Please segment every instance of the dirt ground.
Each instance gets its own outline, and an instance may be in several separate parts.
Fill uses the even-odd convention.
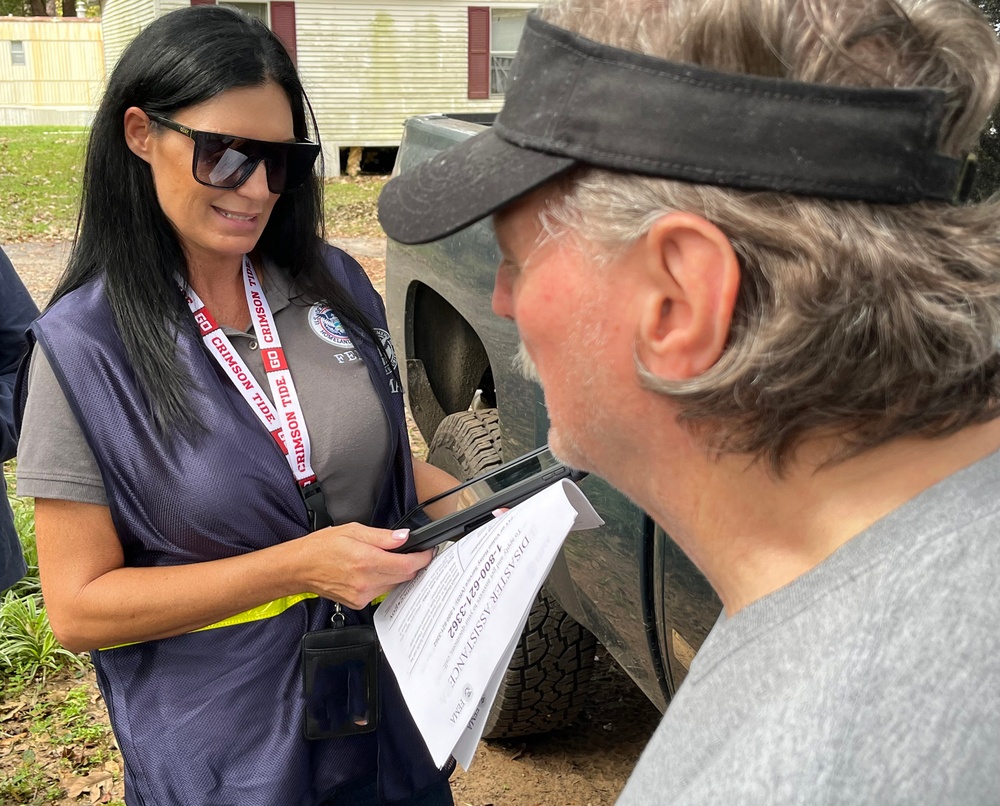
[[[482,742],[468,773],[459,769],[451,779],[458,806],[600,806],[614,803],[647,740],[658,723],[660,714],[602,648],[597,649],[592,700],[575,726],[548,735],[507,742]],[[70,251],[68,242],[27,242],[3,246],[40,307],[47,300]],[[385,240],[376,238],[330,239],[353,255],[363,264],[377,289],[384,294],[385,274]],[[410,428],[416,452],[424,447],[415,428]],[[64,800],[64,804],[90,800],[83,794],[79,800]],[[3,771],[3,753],[0,747],[0,775]],[[99,717],[106,721],[102,709],[96,708]],[[31,742],[26,735],[20,741]]]

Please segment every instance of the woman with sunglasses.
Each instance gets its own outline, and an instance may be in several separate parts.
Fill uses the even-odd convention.
[[[18,484],[20,493],[35,496],[39,567],[51,624],[61,642],[76,651],[90,650],[125,763],[126,803],[284,806],[288,804],[452,804],[447,774],[434,766],[368,630],[372,601],[426,566],[431,553],[391,554],[406,536],[386,529],[414,504],[454,484],[454,478],[410,457],[398,378],[380,299],[356,261],[322,241],[321,185],[312,168],[321,148],[309,139],[311,112],[293,63],[267,27],[231,9],[208,5],[175,11],[155,21],[131,43],[111,76],[88,145],[78,236],[68,267],[47,310],[32,328],[35,349],[19,380],[23,422]]]

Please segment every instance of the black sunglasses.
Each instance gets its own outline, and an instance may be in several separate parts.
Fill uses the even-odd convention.
[[[192,172],[196,181],[207,186],[222,189],[235,189],[242,185],[253,173],[260,162],[264,161],[268,188],[273,193],[279,194],[298,188],[308,179],[320,150],[320,145],[308,141],[296,142],[273,142],[248,139],[226,134],[194,130],[165,117],[147,113],[151,120],[188,137],[194,141]]]

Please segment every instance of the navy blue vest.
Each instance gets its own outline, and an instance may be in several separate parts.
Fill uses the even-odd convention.
[[[294,605],[278,617],[91,653],[124,759],[128,804],[238,806],[312,806],[346,781],[378,775],[381,798],[389,802],[403,799],[447,776],[433,765],[385,662],[381,682],[381,723],[378,731],[352,738],[308,742],[303,739],[299,642],[305,631],[329,627],[332,603],[316,598]],[[297,538],[308,532],[306,509],[280,449],[206,351],[192,328],[178,336],[177,354],[194,382],[189,401],[208,430],[193,440],[159,438],[130,367],[100,280],[94,281],[63,297],[33,325],[33,336],[45,351],[100,467],[113,519],[129,567],[175,565],[228,557]],[[396,372],[387,372],[379,352],[362,333],[350,332],[392,425],[391,457],[371,525],[388,527],[416,502],[402,401]],[[330,246],[324,256],[330,271],[355,300],[374,327],[386,328],[383,304],[359,264],[343,252]],[[371,621],[371,613],[349,613],[348,621]],[[24,366],[19,380],[22,411],[27,372]]]

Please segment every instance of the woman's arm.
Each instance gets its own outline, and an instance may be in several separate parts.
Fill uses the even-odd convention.
[[[458,485],[460,481],[445,471],[424,461],[413,458],[414,479],[418,502],[423,502]],[[438,507],[432,506],[427,509],[429,515],[436,519],[448,514],[454,510],[454,502],[444,502]]]
[[[125,567],[121,544],[106,506],[43,498],[36,500],[36,533],[42,589],[53,631],[64,647],[77,652],[120,644],[170,637],[203,627],[274,599],[309,591],[357,609],[412,577],[431,560],[432,551],[395,555],[385,551],[398,545],[407,537],[354,523],[320,530],[291,541],[226,559],[177,566],[145,568]]]

